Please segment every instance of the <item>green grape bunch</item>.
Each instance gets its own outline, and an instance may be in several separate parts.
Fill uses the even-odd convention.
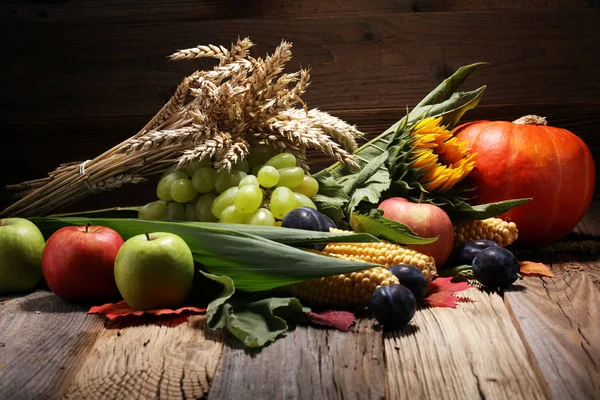
[[[298,161],[292,153],[279,153],[271,146],[261,143],[252,148],[247,158],[234,163],[230,171],[218,171],[214,167],[214,160],[206,159],[188,165],[185,170],[177,171],[174,166],[165,171],[159,180],[156,190],[158,199],[143,206],[139,211],[138,218],[150,220],[216,222],[276,226],[290,210],[304,206],[317,209],[311,198],[316,195],[319,189],[318,182],[298,165]]]

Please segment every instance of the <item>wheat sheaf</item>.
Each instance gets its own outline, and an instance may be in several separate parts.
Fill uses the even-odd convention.
[[[149,176],[160,173],[174,164],[182,168],[195,161],[211,158],[217,170],[229,170],[231,166],[248,155],[253,145],[263,143],[273,146],[280,152],[294,153],[301,167],[308,171],[306,155],[308,149],[319,150],[354,171],[358,168],[352,153],[356,148],[356,141],[364,135],[353,126],[323,111],[308,108],[302,97],[310,83],[309,70],[305,69],[292,73],[284,72],[284,67],[292,58],[292,44],[284,40],[271,54],[261,58],[250,57],[250,50],[254,45],[248,37],[231,44],[230,50],[222,46],[204,45],[178,51],[169,56],[170,61],[211,58],[219,61],[211,70],[196,71],[183,79],[170,99],[148,123],[135,135],[91,160],[62,164],[45,178],[8,186],[21,198],[3,211],[2,216],[41,216],[66,206],[96,192],[115,189],[125,184],[142,182]]]

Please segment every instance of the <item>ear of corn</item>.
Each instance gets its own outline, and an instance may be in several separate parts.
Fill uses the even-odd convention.
[[[455,247],[459,247],[472,240],[485,239],[494,241],[501,247],[507,246],[514,242],[518,237],[518,230],[515,222],[508,222],[498,218],[493,217],[482,220],[461,220],[453,223],[455,236],[454,241]]]
[[[399,283],[398,279],[385,267],[376,267],[362,271],[319,278],[306,281],[296,284],[288,286],[288,289],[301,300],[310,304],[346,307],[357,307],[366,306],[376,288],[380,286],[386,286]]]
[[[389,271],[389,267],[399,264],[407,264],[412,265],[420,269],[429,282],[437,274],[434,258],[386,241],[375,243],[330,243],[321,251],[313,251],[323,255],[361,262],[369,262],[381,264],[382,266],[369,269],[363,271],[324,277],[302,282],[286,287],[302,301],[312,304],[347,307],[359,307],[367,305],[373,293],[377,287],[400,283],[398,279]],[[332,232],[350,232],[337,229],[331,229]]]

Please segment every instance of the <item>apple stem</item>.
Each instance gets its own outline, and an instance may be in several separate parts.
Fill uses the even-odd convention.
[[[148,232],[145,232],[145,235],[148,241],[150,241],[151,240],[150,236]]]
[[[85,230],[86,234],[88,232],[89,228],[92,224],[93,223],[89,222],[86,224]]]

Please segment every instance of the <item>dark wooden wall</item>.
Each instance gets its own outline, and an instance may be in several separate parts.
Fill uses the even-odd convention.
[[[311,66],[313,83],[304,97],[309,106],[326,110],[356,125],[370,136],[378,134],[402,116],[405,111],[460,66],[477,61],[488,61],[491,65],[474,73],[465,86],[466,90],[485,84],[488,88],[480,105],[463,119],[512,119],[530,113],[546,116],[552,125],[569,129],[583,138],[595,154],[600,155],[600,0],[333,0],[277,0],[193,1],[189,0],[11,1],[0,2],[0,116],[4,130],[0,143],[0,185],[41,177],[62,162],[85,160],[133,135],[160,108],[183,77],[199,67],[210,65],[199,61],[168,63],[165,57],[176,49],[211,43],[228,45],[239,36],[249,36],[258,44],[254,54],[261,55],[272,50],[283,38],[294,43],[294,56],[289,69]],[[138,203],[153,190],[148,188],[124,190],[120,203]],[[330,163],[327,159],[314,158],[316,168]],[[95,202],[110,202],[114,195]]]

